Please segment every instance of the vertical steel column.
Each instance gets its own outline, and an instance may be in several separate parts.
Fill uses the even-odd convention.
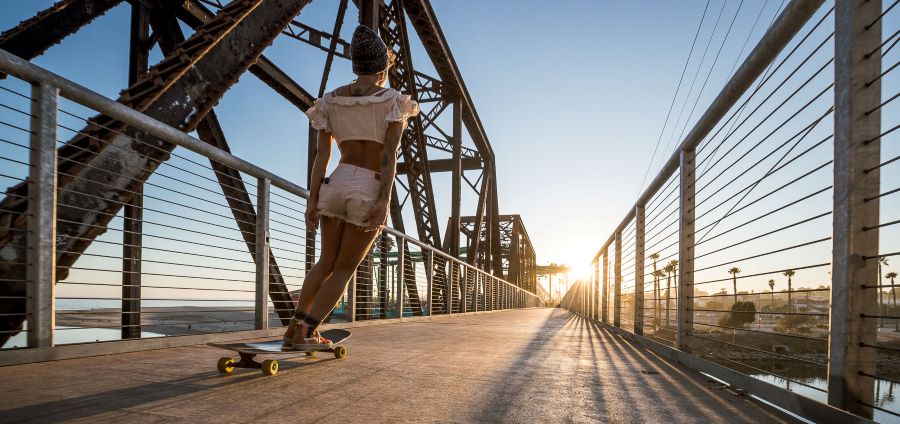
[[[304,276],[308,274],[315,262],[316,230],[305,230],[305,237],[304,268],[305,272]],[[317,142],[318,132],[310,125],[308,128],[308,142],[307,187],[312,187],[311,174],[317,150]]]
[[[255,243],[256,280],[255,301],[255,329],[269,329],[269,324],[268,318],[269,314],[268,308],[269,296],[269,227],[270,193],[270,180],[266,178],[259,178],[257,188],[257,209]]]
[[[828,404],[867,418],[872,418],[874,401],[875,349],[877,335],[876,320],[864,317],[877,315],[877,290],[864,288],[868,285],[880,284],[877,272],[880,178],[879,173],[881,120],[879,108],[881,101],[881,54],[866,55],[873,51],[878,52],[881,41],[881,1],[846,0],[836,2],[835,9],[834,207],[833,212],[832,307],[830,317],[828,384]]]
[[[594,287],[594,294],[592,300],[594,304],[594,312],[591,319],[598,320],[600,317],[600,268],[599,260],[593,261]]]
[[[621,283],[622,279],[621,268],[621,240],[622,234],[621,230],[617,230],[615,237],[614,275],[614,311],[613,324],[617,327],[621,327]]]
[[[445,293],[446,297],[445,299],[446,309],[448,314],[453,314],[453,288],[455,276],[453,275],[456,273],[453,261],[448,261],[448,275],[447,280],[445,283],[446,288]]]
[[[607,323],[609,322],[608,318],[609,314],[608,310],[609,292],[608,248],[604,248],[602,256],[603,263],[602,266],[602,301],[601,308],[602,322]]]
[[[676,315],[677,327],[676,346],[678,350],[689,351],[689,339],[693,331],[694,265],[695,245],[695,150],[681,150],[679,169],[680,173],[679,216],[679,259],[678,280],[676,284],[676,290],[678,297],[678,302]]]
[[[448,248],[448,253],[455,258],[460,258],[460,221],[462,168],[461,159],[462,138],[461,107],[461,103],[458,99],[452,103],[452,159],[451,182],[451,206],[450,217],[445,238]],[[480,237],[480,234],[473,234],[473,237]],[[475,252],[468,252],[468,254],[475,255]]]
[[[467,269],[459,265],[460,275],[461,275],[460,282],[460,308],[462,313],[468,312],[468,298],[467,300],[468,289],[469,273]]]
[[[141,334],[141,282],[143,202],[143,184],[134,190],[132,198],[125,203],[123,213],[123,246],[122,269],[121,339],[139,338]],[[144,4],[136,3],[131,6],[131,21],[128,77],[129,87],[134,84],[147,73],[149,50],[151,46],[149,30],[149,14]]]
[[[53,347],[54,343],[56,262],[56,240],[57,119],[58,89],[45,83],[40,83],[32,86],[30,153],[30,171],[28,181],[26,280],[26,294],[27,344],[29,348]]]
[[[403,290],[405,282],[406,261],[407,259],[405,254],[406,244],[406,240],[400,236],[397,242],[398,254],[397,279],[395,295],[396,299],[395,305],[398,319],[403,317]]]
[[[142,248],[143,186],[136,188],[132,198],[125,204],[123,214],[123,247],[122,268],[121,335],[121,339],[139,338],[141,334],[141,322]]]
[[[388,316],[388,310],[390,309],[389,288],[391,286],[388,282],[389,246],[389,239],[387,235],[382,233],[377,239],[379,257],[378,272],[379,270],[378,281],[378,291],[380,299],[381,318],[385,320]]]
[[[358,273],[354,272],[349,283],[347,287],[347,320],[350,322],[355,322],[356,320],[357,288],[356,290],[357,282],[357,274]]]
[[[477,314],[478,311],[480,290],[481,277],[479,273],[475,272],[474,275],[474,294],[473,292],[474,300],[474,310]]]
[[[434,269],[434,255],[433,251],[429,250],[422,249],[423,254],[427,254],[427,266],[425,270],[426,274],[426,292],[427,296],[426,303],[426,316],[432,316],[433,283]]]
[[[358,2],[359,12],[359,23],[375,30],[378,31],[379,25],[379,6],[382,2],[382,0],[361,0]]]
[[[645,286],[644,282],[645,272],[644,262],[645,256],[645,209],[644,205],[637,205],[635,209],[635,222],[636,228],[635,239],[634,286],[634,333],[642,336],[643,332],[644,302]]]

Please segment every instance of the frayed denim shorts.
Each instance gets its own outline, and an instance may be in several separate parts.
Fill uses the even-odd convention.
[[[374,205],[378,199],[382,183],[379,173],[371,170],[348,164],[340,163],[332,172],[329,177],[325,178],[320,186],[317,207],[318,214],[325,217],[336,218],[361,227],[365,226],[370,217]]]

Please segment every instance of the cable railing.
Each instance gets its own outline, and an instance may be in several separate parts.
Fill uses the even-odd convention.
[[[791,1],[710,105],[594,257],[592,279],[572,287],[561,306],[605,323],[621,334],[773,404],[817,422],[866,418],[889,421],[900,417],[900,403],[893,398],[894,385],[900,383],[900,313],[896,301],[896,258],[900,253],[900,184],[898,131],[900,76],[897,72],[900,19],[896,0],[858,2]]]
[[[0,318],[13,326],[0,329],[0,337],[7,340],[0,350],[0,363],[7,364],[279,334],[290,318],[310,267],[321,253],[319,236],[308,234],[304,214],[309,191],[233,155],[216,145],[213,114],[197,132],[202,141],[0,50],[0,72],[9,75],[0,82],[0,178],[9,188],[0,204],[1,282],[7,289],[0,298]],[[384,228],[328,320],[337,322],[446,315],[541,306],[539,297],[391,228]],[[144,174],[146,180],[120,181],[119,169],[125,165]]]

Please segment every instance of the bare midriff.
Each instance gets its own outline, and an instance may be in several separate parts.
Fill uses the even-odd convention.
[[[371,170],[375,172],[381,172],[380,160],[383,149],[383,144],[369,140],[343,140],[338,146],[341,153],[340,163],[352,165]]]

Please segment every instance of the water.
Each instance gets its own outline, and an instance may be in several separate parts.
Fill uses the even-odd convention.
[[[82,328],[57,326],[54,335],[55,344],[66,344],[121,340],[121,330],[117,328]],[[254,307],[254,301],[238,299],[239,300],[218,300],[214,301],[192,300],[180,300],[176,301],[166,300],[145,300],[141,302],[143,308],[162,307]],[[117,309],[121,307],[121,299],[57,299],[56,304],[57,311],[76,310]],[[2,347],[3,349],[27,346],[27,336],[26,332],[20,332],[5,343]],[[141,338],[163,337],[165,335],[152,332],[142,331]]]
[[[121,339],[121,329],[97,328],[87,328],[57,327],[57,330],[63,330],[54,332],[55,344],[67,344],[119,340]],[[5,349],[10,348],[27,347],[27,333],[21,332],[14,336],[1,347]],[[156,333],[143,331],[141,335],[142,338],[162,337],[165,335]]]
[[[781,378],[766,374],[750,374],[754,377],[761,380],[823,403],[827,403],[827,395],[825,392],[791,382]],[[900,386],[889,382],[877,380],[875,406],[893,411],[900,411]],[[900,424],[900,417],[895,416],[875,409],[874,414],[874,420],[880,423],[885,423]],[[818,388],[825,389],[827,385],[826,380],[821,378],[791,378],[797,381]]]

